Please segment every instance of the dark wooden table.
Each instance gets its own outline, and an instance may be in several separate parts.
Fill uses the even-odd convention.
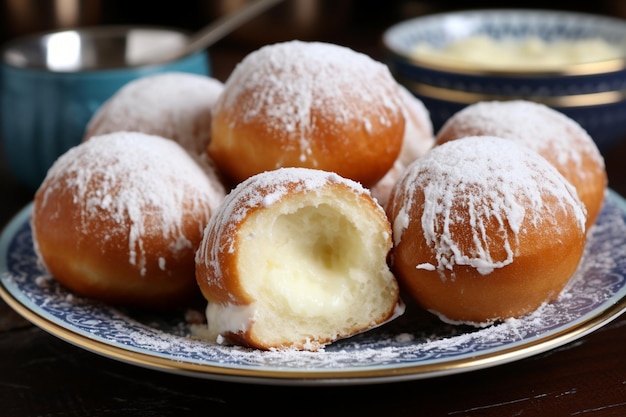
[[[375,416],[577,416],[581,417],[626,416],[626,314],[589,335],[554,350],[512,363],[473,372],[413,381],[370,385],[313,387],[276,386],[229,383],[164,373],[131,365],[100,356],[60,340],[27,322],[0,300],[0,416],[46,416],[224,416],[263,412],[272,415],[323,416]],[[0,225],[6,224],[13,215],[32,199],[32,190],[26,189],[12,179],[3,163],[0,167]],[[626,140],[605,153],[611,188],[626,196]],[[246,49],[216,46],[211,54],[216,78],[224,79],[245,53]],[[377,41],[373,38],[370,44],[358,43],[359,48],[377,54]]]

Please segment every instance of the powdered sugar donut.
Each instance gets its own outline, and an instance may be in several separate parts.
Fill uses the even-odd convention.
[[[283,168],[255,175],[241,183],[229,194],[207,226],[196,260],[196,277],[207,302],[208,337],[219,342],[225,340],[262,349],[285,348],[316,350],[333,341],[359,333],[381,324],[403,311],[397,283],[387,264],[387,256],[391,246],[391,228],[385,213],[360,184],[325,171],[302,168]]]
[[[419,304],[449,322],[483,325],[532,312],[542,304],[555,299],[578,267],[585,244],[585,209],[574,188],[547,160],[534,151],[507,139],[484,136],[463,138],[439,145],[409,166],[393,190],[387,210],[393,228],[394,244],[391,254],[392,269],[400,283]]]
[[[370,190],[372,195],[384,209],[387,205],[393,188],[402,174],[406,167],[399,159],[394,162],[393,167],[386,173],[384,177],[375,184]]]
[[[523,100],[501,101],[478,102],[467,107],[452,116],[442,127],[437,135],[437,144],[466,136],[483,135],[497,136],[514,140],[537,151],[557,168],[575,187],[587,210],[587,230],[595,223],[605,199],[608,180],[603,158],[593,140],[585,130],[576,122],[562,113],[542,104]]]
[[[399,161],[406,166],[415,160],[421,157],[433,147],[435,143],[435,137],[432,123],[429,112],[421,100],[415,96],[403,86],[399,85],[401,98],[403,102],[403,107],[406,123],[403,144],[399,156]]]
[[[148,76],[129,82],[104,103],[93,116],[86,129],[85,140],[93,136],[120,131],[136,131],[164,137],[176,141],[187,150],[196,155],[204,155],[211,136],[212,109],[223,88],[223,82],[208,76],[179,72],[171,72]]]
[[[222,186],[209,178],[207,174],[181,146],[168,139],[136,132],[118,132],[94,137],[69,150],[54,163],[35,195],[32,216],[32,229],[36,250],[44,265],[59,282],[80,295],[121,305],[152,308],[178,307],[200,295],[195,279],[195,252],[211,215],[226,195]]]
[[[432,122],[428,111],[421,100],[413,95],[404,87],[404,86],[399,85],[401,98],[403,101],[403,109],[405,117],[405,132],[400,153],[393,166],[385,175],[382,179],[375,184],[371,189],[372,194],[384,208],[387,204],[390,192],[393,187],[406,166],[423,155],[434,146],[435,140],[434,132]]]
[[[405,123],[398,85],[385,65],[363,54],[342,46],[320,42],[291,41],[264,46],[245,57],[233,71],[225,84],[223,93],[215,105],[209,154],[221,170],[235,184],[257,173],[282,167],[306,167],[334,172],[359,182],[368,187],[374,185],[391,168],[401,149]]]

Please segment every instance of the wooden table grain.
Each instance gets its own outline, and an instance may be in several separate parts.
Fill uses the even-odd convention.
[[[61,340],[30,324],[0,301],[0,416],[22,417],[27,416],[232,416],[265,413],[273,415],[318,416],[450,416],[454,417],[573,416],[583,417],[626,416],[626,314],[588,335],[554,350],[508,364],[461,374],[412,381],[368,385],[312,387],[278,386],[229,383],[165,373],[120,362],[89,352]],[[32,199],[32,190],[26,189],[12,179],[3,163],[0,167],[0,225],[6,224],[14,214]],[[626,140],[604,153],[611,188],[626,196]],[[224,79],[247,50],[226,45],[212,49],[212,63],[217,78]],[[377,44],[373,41],[362,50],[376,52]]]

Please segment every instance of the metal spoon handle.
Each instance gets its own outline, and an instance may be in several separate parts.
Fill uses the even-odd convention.
[[[177,54],[177,57],[182,57],[206,48],[213,44],[224,37],[243,24],[262,13],[266,10],[284,0],[257,0],[240,8],[240,9],[217,19],[190,37],[184,49]]]

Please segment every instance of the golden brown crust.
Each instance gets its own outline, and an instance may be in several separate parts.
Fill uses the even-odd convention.
[[[208,153],[231,183],[236,184],[255,174],[281,167],[302,167],[330,171],[359,182],[368,187],[379,181],[393,165],[402,147],[405,123],[399,87],[386,67],[364,55],[343,47],[326,43],[292,41],[264,47],[247,56],[235,69],[225,84],[223,93],[215,106],[212,127],[212,140],[208,147]]]
[[[178,252],[175,257],[164,249],[162,234],[143,236],[143,243],[146,254],[145,273],[141,273],[137,266],[129,262],[129,229],[120,230],[106,218],[106,214],[89,219],[84,225],[88,232],[75,228],[84,220],[79,218],[83,208],[73,202],[73,196],[62,193],[49,197],[43,205],[43,192],[36,195],[32,220],[39,253],[46,267],[58,282],[80,295],[116,304],[158,309],[180,307],[197,297],[198,293],[193,277],[194,248]],[[195,218],[191,215],[184,226],[184,233],[190,240],[199,242],[202,236]],[[158,267],[160,258],[167,259],[167,271]],[[110,231],[116,229],[120,232],[111,236]]]
[[[221,228],[208,228],[204,240],[223,249],[218,252],[211,252],[209,247],[199,248],[198,256],[203,260],[196,262],[195,271],[198,285],[203,295],[208,301],[218,303],[231,303],[237,305],[248,305],[255,300],[243,289],[237,266],[239,251],[227,249],[233,246],[238,248],[238,232],[244,219],[229,218],[224,220]],[[252,215],[261,206],[248,207],[248,215]],[[221,277],[228,277],[226,280]]]
[[[316,350],[328,343],[383,323],[394,315],[399,301],[399,288],[385,260],[392,245],[390,224],[385,213],[365,189],[358,184],[324,171],[295,168],[287,168],[252,176],[234,189],[210,221],[196,256],[196,277],[202,293],[208,301],[207,316],[211,338],[225,338],[228,342],[264,349],[297,349]],[[359,313],[354,312],[351,286],[364,298],[371,297],[370,301],[359,298]],[[268,251],[251,261],[246,257],[266,247]],[[299,333],[301,326],[313,326],[305,334]],[[301,303],[310,305],[311,309],[302,307]],[[333,230],[334,226],[342,228],[339,232]],[[290,250],[302,244],[302,249]],[[344,300],[338,304],[332,300],[340,299]],[[283,333],[285,327],[293,330]],[[279,329],[267,330],[276,325]],[[329,225],[326,220],[337,224]],[[320,305],[328,305],[320,310]]]
[[[254,301],[254,296],[247,293],[242,286],[237,264],[240,254],[241,240],[245,239],[239,233],[243,224],[255,215],[256,211],[263,209],[265,201],[258,199],[237,198],[232,200],[232,206],[227,212],[217,213],[213,223],[219,223],[219,226],[210,226],[206,228],[203,243],[199,248],[196,260],[196,275],[199,286],[205,298],[210,302],[223,303],[231,303],[237,305],[248,305]],[[391,249],[391,232],[387,216],[370,196],[364,193],[358,196],[360,206],[371,215],[377,215],[381,227],[389,227],[388,245]],[[279,182],[286,199],[297,198],[308,191],[303,186],[303,182],[286,182]],[[244,184],[241,188],[254,188],[254,193],[260,195],[271,194],[277,183],[260,184],[254,181],[249,184]],[[325,184],[328,189],[339,189],[333,192],[340,194],[347,191],[352,192],[352,188],[341,182]],[[246,214],[244,216],[230,215],[237,212]]]
[[[308,137],[310,145],[306,152],[313,156],[303,160],[301,150],[294,146],[284,146],[279,139],[281,135],[288,135],[287,132],[274,132],[261,120],[251,123],[244,123],[239,120],[240,114],[236,109],[241,105],[236,102],[232,109],[221,111],[214,115],[212,136],[216,138],[228,137],[228,141],[215,140],[209,145],[208,152],[210,156],[233,183],[238,183],[255,174],[280,167],[303,167],[335,172],[342,176],[356,180],[367,186],[373,186],[392,167],[401,150],[404,127],[404,120],[402,114],[389,112],[383,116],[392,121],[390,126],[374,123],[370,131],[364,131],[356,121],[346,124],[334,124],[320,117],[312,117],[311,131]],[[364,118],[377,119],[379,115],[369,114],[365,106],[359,114]],[[295,140],[287,138],[283,143]],[[246,101],[243,95],[240,100]]]
[[[32,217],[33,235],[38,255],[56,280],[80,295],[120,305],[157,309],[180,307],[200,296],[195,279],[194,257],[204,226],[209,220],[211,210],[223,196],[209,186],[210,182],[205,173],[179,145],[167,139],[136,133],[118,133],[93,138],[70,151],[57,161],[35,195]],[[174,165],[172,170],[161,167],[157,154]],[[143,163],[154,164],[154,169],[142,170],[140,162],[134,158],[141,158]]]
[[[514,140],[536,151],[549,161],[576,189],[587,210],[587,219],[586,226],[588,230],[594,225],[601,210],[605,199],[608,180],[603,158],[593,140],[585,130],[573,120],[565,115],[544,105],[522,100],[505,102],[479,102],[467,107],[451,117],[437,134],[436,145],[467,136],[498,136]]]
[[[403,234],[411,239],[403,239],[393,250],[394,270],[404,290],[408,293],[421,305],[434,312],[443,314],[446,319],[459,322],[486,323],[496,320],[522,316],[535,310],[543,303],[553,301],[560,293],[577,268],[581,258],[585,241],[579,228],[563,214],[558,213],[556,227],[560,227],[558,240],[552,240],[553,233],[546,224],[533,225],[529,218],[522,226],[524,233],[512,249],[516,253],[514,262],[483,276],[474,267],[458,265],[443,280],[439,271],[415,268],[419,264],[436,264],[435,253],[431,245],[427,243],[418,220],[413,220]],[[472,236],[468,232],[470,222],[467,218],[450,231],[461,252],[468,253],[472,250]],[[492,256],[496,259],[505,259],[504,243],[499,236],[500,225],[492,219],[485,231],[493,240]],[[409,216],[413,219],[421,219],[424,199],[423,193],[417,192],[414,197],[413,210]],[[456,214],[467,216],[461,208]],[[397,205],[390,215],[396,216]]]
[[[452,322],[483,324],[527,314],[557,297],[578,267],[585,245],[585,211],[573,188],[545,159],[520,145],[505,147],[506,139],[490,137],[467,137],[441,145],[408,169],[392,193],[387,211],[394,228],[394,246],[392,250],[392,267],[403,289],[423,307]]]

